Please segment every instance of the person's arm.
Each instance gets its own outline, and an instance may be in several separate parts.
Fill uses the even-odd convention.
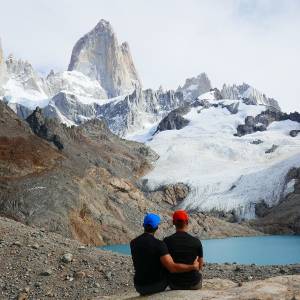
[[[204,265],[204,262],[203,257],[199,257],[198,260],[199,266],[199,270],[202,270]]]
[[[203,270],[202,269],[204,265],[203,254],[203,249],[201,241],[199,239],[198,252],[197,250],[198,254],[199,270]]]
[[[189,265],[177,263],[174,262],[173,259],[170,254],[167,254],[160,257],[160,260],[163,266],[171,273],[180,273],[194,271],[199,271],[200,266],[199,265],[198,256],[192,265]]]

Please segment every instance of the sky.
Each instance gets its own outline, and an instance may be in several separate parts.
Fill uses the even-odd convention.
[[[222,88],[223,83],[234,84],[249,83],[269,96],[278,100],[283,110],[288,111],[300,110],[300,0],[83,0],[1,0],[0,21],[0,36],[5,54],[13,53],[15,57],[27,60],[40,72],[45,74],[52,69],[59,71],[67,69],[73,47],[78,39],[93,28],[101,18],[108,20],[112,25],[120,43],[126,40],[129,44],[134,61],[145,88],[157,88],[161,85],[167,89],[175,89],[184,83],[185,79],[206,72],[214,87]]]

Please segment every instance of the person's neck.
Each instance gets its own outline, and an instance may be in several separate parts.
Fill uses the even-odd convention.
[[[146,232],[146,231],[143,233],[149,234],[154,236],[154,233],[150,232]]]
[[[176,229],[176,232],[188,232],[188,228],[187,227],[183,227],[185,228]]]

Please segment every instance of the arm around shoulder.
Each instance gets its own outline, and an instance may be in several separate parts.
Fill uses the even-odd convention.
[[[196,270],[199,270],[200,268],[198,260],[198,256],[197,258],[193,264],[191,265],[176,263],[173,260],[173,259],[170,254],[166,254],[166,255],[160,257],[160,260],[163,266],[171,273],[179,273],[188,272]]]

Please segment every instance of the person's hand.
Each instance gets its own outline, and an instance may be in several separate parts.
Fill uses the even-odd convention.
[[[198,256],[197,256],[193,263],[194,270],[199,271],[200,269],[200,265],[198,260]]]

